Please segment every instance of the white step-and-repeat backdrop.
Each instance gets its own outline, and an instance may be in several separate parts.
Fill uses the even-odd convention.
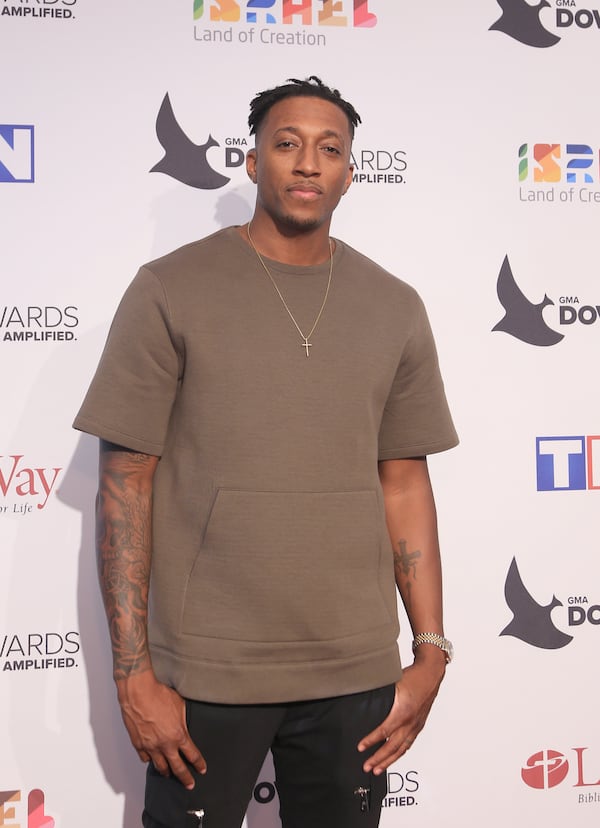
[[[105,624],[96,584],[92,516],[96,468],[96,443],[69,428],[93,371],[116,304],[140,262],[250,216],[255,193],[244,172],[248,102],[256,92],[292,77],[321,76],[355,104],[363,119],[354,145],[355,181],[335,216],[333,232],[417,287],[428,306],[462,445],[431,461],[445,562],[446,624],[458,652],[426,729],[408,755],[390,770],[382,826],[479,828],[597,826],[600,815],[600,727],[598,713],[600,590],[597,517],[600,498],[600,411],[596,359],[599,337],[600,114],[597,104],[600,9],[590,2],[346,0],[0,0],[0,346],[1,360],[0,521],[0,826],[27,828],[133,828],[139,824],[144,770],[125,738],[114,696]],[[278,823],[272,768],[266,763],[247,817],[248,828],[275,828]],[[410,633],[406,627],[400,644],[408,659]],[[199,147],[188,156],[182,149],[188,139]]]

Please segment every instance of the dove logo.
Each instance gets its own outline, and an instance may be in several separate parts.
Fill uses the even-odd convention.
[[[535,6],[531,5],[525,0],[496,0],[503,11],[500,18],[490,27],[490,31],[499,31],[525,45],[538,48],[546,48],[556,45],[561,38],[547,30],[542,24],[540,17],[542,10],[551,6],[547,0],[542,0]]]
[[[35,179],[34,174],[34,125],[0,125],[0,183],[33,183]]]
[[[572,12],[567,9],[557,10],[557,25],[560,27],[570,27],[574,25],[579,28],[584,29],[588,29],[594,26],[600,29],[600,11],[597,9],[580,9],[576,12]],[[575,2],[570,2],[557,0],[557,5],[565,5],[575,6]]]
[[[406,183],[406,172],[408,165],[406,158],[406,150],[364,149],[354,149],[351,154],[351,161],[354,166],[353,183],[364,184],[401,184]]]
[[[42,670],[72,668],[79,666],[74,657],[80,650],[80,634],[76,631],[69,631],[65,633],[54,632],[21,634],[8,633],[0,637],[0,658],[2,662],[2,672],[20,672],[30,670]]]
[[[600,490],[600,436],[553,436],[536,438],[537,491],[559,491]]]
[[[165,152],[164,157],[149,171],[164,173],[189,186],[206,190],[212,190],[224,187],[231,179],[212,168],[208,158],[209,149],[221,146],[210,134],[204,144],[195,144],[189,139],[176,120],[168,93],[166,94],[159,110],[156,123],[156,134]],[[238,167],[243,164],[245,156],[237,147],[227,147],[225,152],[226,166]]]
[[[545,295],[542,301],[536,304],[527,299],[518,286],[514,278],[509,261],[506,255],[501,267],[497,283],[497,292],[499,300],[505,310],[505,315],[492,329],[492,331],[502,331],[528,344],[539,346],[548,346],[555,345],[563,339],[564,335],[555,331],[546,324],[543,317],[543,310],[549,305],[554,305],[554,302]]]
[[[551,616],[553,609],[564,605],[553,595],[549,604],[541,605],[533,598],[524,585],[515,558],[512,559],[505,583],[505,596],[506,602],[513,615],[511,622],[501,631],[500,636],[512,636],[532,646],[543,649],[559,649],[566,646],[572,641],[573,637],[561,631],[554,624]]]
[[[27,828],[55,828],[55,820],[45,814],[45,796],[43,790],[35,789],[28,794],[27,801]],[[0,791],[0,826],[19,828],[20,823],[14,823],[15,819],[23,819],[20,815],[24,806],[21,802],[22,791],[18,790]]]

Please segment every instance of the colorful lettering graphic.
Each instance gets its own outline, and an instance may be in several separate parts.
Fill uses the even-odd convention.
[[[369,0],[248,0],[244,3],[228,0],[193,0],[193,18],[197,21],[203,18],[208,7],[208,17],[211,22],[232,23],[240,22],[312,26],[316,25],[342,27],[371,28],[377,25],[377,16],[369,10]]]

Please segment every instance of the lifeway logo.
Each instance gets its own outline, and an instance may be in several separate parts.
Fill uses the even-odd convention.
[[[570,436],[536,437],[536,471],[538,491],[559,491],[600,490],[600,436]]]
[[[496,0],[502,11],[501,17],[490,26],[490,31],[499,31],[525,45],[537,48],[546,48],[554,46],[561,40],[561,35],[570,29],[579,30],[596,29],[600,30],[600,11],[596,8],[580,8],[574,0],[555,0],[554,8],[548,0],[541,0],[535,6],[526,0]]]
[[[33,19],[41,19],[50,18],[64,20],[72,20],[75,16],[72,7],[76,6],[77,0],[20,0],[19,4],[7,0],[3,0],[3,4],[0,16],[8,16]]]
[[[33,183],[35,179],[34,148],[34,125],[18,125],[0,124],[0,183]]]
[[[563,752],[552,749],[546,749],[538,751],[529,757],[521,769],[521,778],[528,787],[538,790],[548,790],[556,787],[567,780],[569,776],[573,780],[572,787],[581,789],[600,786],[600,778],[595,778],[600,772],[600,757],[597,752],[588,755],[589,747],[573,747],[570,761]],[[600,802],[600,792],[579,793],[578,798],[578,804],[596,803]]]
[[[498,298],[505,311],[504,315],[491,330],[504,332],[525,343],[537,346],[551,346],[563,341],[565,334],[555,330],[557,326],[565,331],[575,325],[589,328],[600,321],[600,304],[590,304],[582,302],[578,296],[565,294],[559,297],[558,314],[554,313],[553,328],[545,321],[544,312],[547,307],[555,307],[555,302],[545,294],[540,302],[532,302],[520,289],[514,277],[508,256],[506,256],[501,266],[497,282],[497,292]]]
[[[1,672],[20,672],[32,670],[65,669],[79,666],[75,658],[80,649],[80,634],[76,631],[69,631],[65,633],[52,632],[20,634],[14,633],[6,633],[0,634],[0,660],[2,664]]]
[[[574,637],[558,628],[555,624],[552,615],[559,606],[564,608],[565,604],[553,594],[549,604],[541,604],[533,597],[524,584],[515,559],[513,558],[506,577],[504,593],[507,605],[513,614],[513,620],[501,631],[500,636],[512,636],[530,645],[541,649],[552,650],[560,649],[571,643]],[[594,603],[585,595],[567,597],[566,617],[563,609],[562,621],[571,631],[587,624],[600,627],[600,603]]]
[[[54,828],[56,822],[52,817],[45,814],[45,793],[39,789],[33,789],[27,796],[27,805],[25,806],[24,797],[21,790],[0,791],[0,826],[19,828],[25,818],[27,819],[27,828]]]
[[[591,205],[600,204],[600,189],[591,185],[596,184],[600,175],[600,150],[589,144],[579,143],[524,143],[519,146],[518,155],[519,198],[521,202],[577,204]]]
[[[30,467],[22,454],[0,455],[0,515],[18,515],[25,516],[31,514],[33,510],[42,510],[47,506],[50,495],[54,492],[58,478],[63,469],[62,467],[45,468],[41,467]]]

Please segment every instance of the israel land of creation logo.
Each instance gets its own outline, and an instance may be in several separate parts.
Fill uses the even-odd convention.
[[[58,632],[46,632],[27,633],[0,632],[0,672],[13,673],[28,671],[63,669],[78,667],[77,655],[80,651],[80,633],[76,631]]]
[[[600,150],[595,144],[583,143],[522,143],[518,150],[519,202],[573,205],[600,205]]]
[[[47,19],[60,20],[73,20],[75,16],[74,8],[79,0],[20,0],[18,3],[13,0],[2,0],[2,4],[0,12],[0,16],[13,17],[34,20],[43,20]]]
[[[55,819],[45,813],[45,793],[40,789],[34,789],[27,793],[21,790],[10,790],[0,791],[0,826],[19,828],[55,828]]]
[[[571,789],[576,789],[576,803],[583,805],[600,803],[600,794],[597,790],[600,786],[600,756],[598,751],[587,746],[569,748],[565,750],[546,749],[538,750],[529,757],[521,768],[521,778],[524,784],[533,790],[546,791],[561,786]],[[588,790],[583,793],[581,789]]]
[[[490,27],[490,31],[500,32],[524,45],[537,48],[546,48],[556,46],[565,35],[590,30],[600,32],[600,9],[584,7],[575,0],[554,0],[553,4],[545,0],[541,0],[535,5],[525,0],[496,0],[501,9],[501,15]]]
[[[18,125],[0,124],[0,183],[31,183],[35,182],[34,125]]]
[[[548,603],[540,603],[531,593],[524,583],[515,558],[512,558],[505,582],[504,593],[507,606],[512,611],[513,619],[500,631],[500,636],[510,636],[536,648],[547,650],[558,650],[570,644],[575,638],[571,633],[577,633],[581,628],[596,629],[600,633],[600,603],[584,593],[577,595],[569,595],[565,600],[561,600],[553,593]],[[566,632],[560,627],[567,628],[570,632]]]
[[[378,24],[377,15],[369,8],[381,0],[248,0],[242,3],[231,0],[193,0],[194,39],[205,44],[216,43],[223,44],[235,42],[252,46],[288,46],[323,47],[327,45],[327,33],[336,30],[340,31],[346,28],[371,29]]]

